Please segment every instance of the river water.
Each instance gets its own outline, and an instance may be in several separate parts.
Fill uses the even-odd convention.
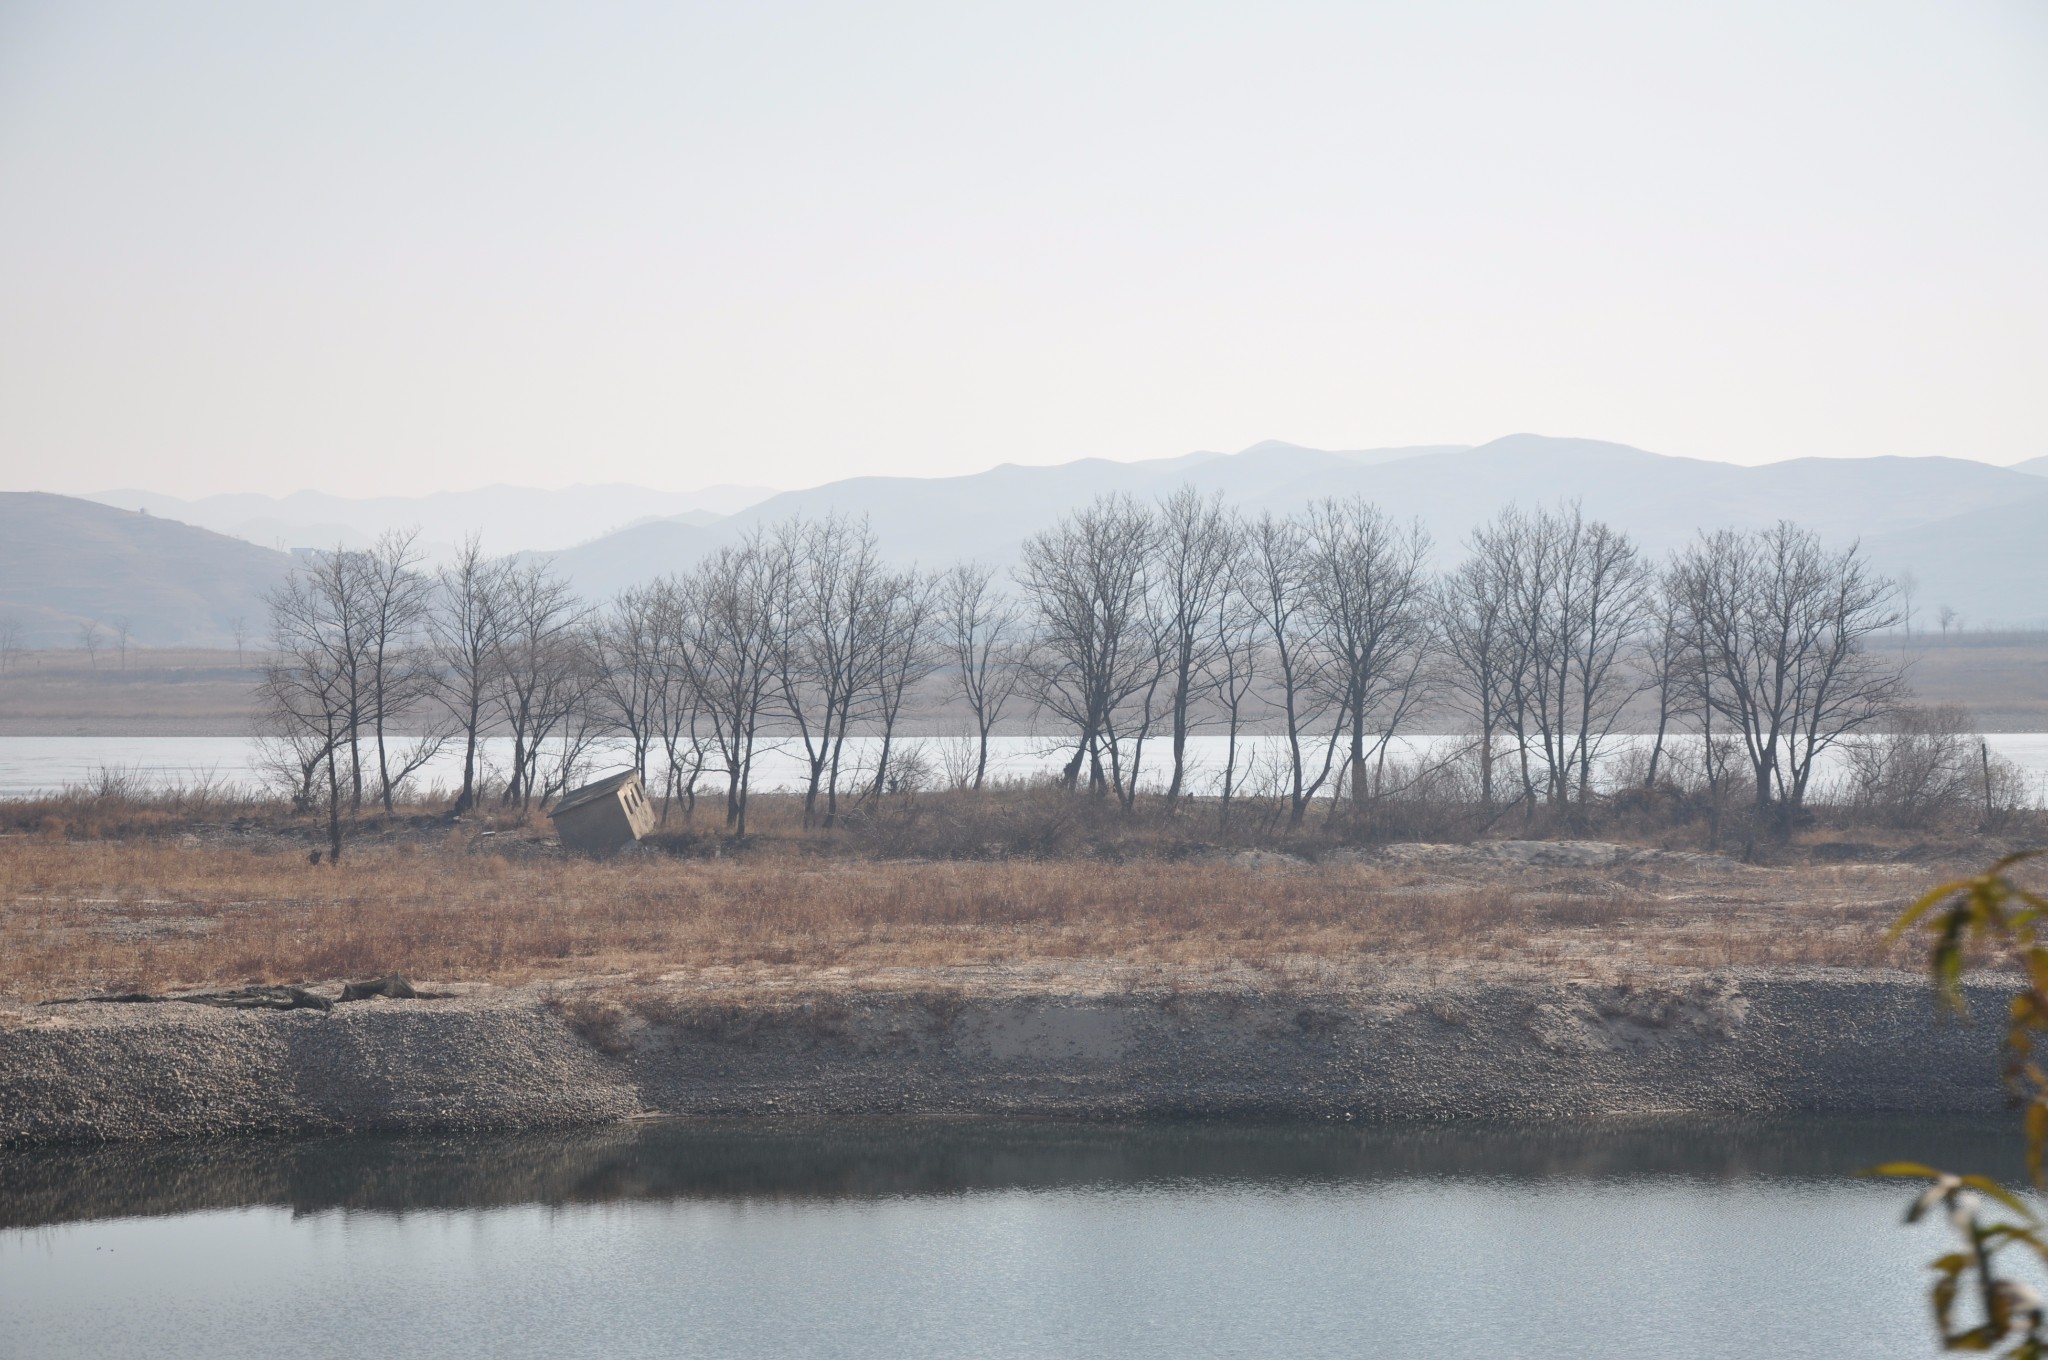
[[[1902,1156],[2015,1177],[2015,1130],[1924,1121],[1811,1120],[1611,1126],[1015,1127],[702,1132],[665,1124],[504,1139],[200,1143],[165,1147],[0,1153],[0,1355],[28,1357],[328,1356],[767,1357],[1268,1357],[1446,1356],[1918,1357],[1934,1354],[1923,1301],[1924,1262],[1948,1248],[1944,1228],[1899,1225],[1906,1187],[1853,1179],[1857,1167]]]
[[[93,782],[112,771],[138,784],[162,786],[208,782],[252,789],[264,783],[258,742],[248,737],[0,737],[0,798],[19,798]],[[1071,752],[1054,738],[1007,736],[993,739],[991,769],[996,777],[1028,777],[1055,772]],[[973,753],[970,744],[956,737],[899,737],[891,755],[901,772],[906,756],[918,760],[928,781],[942,786]],[[2048,801],[2048,733],[2001,733],[1985,737],[1992,755],[2011,761],[2025,773],[2036,802]],[[1241,738],[1235,771],[1239,789],[1255,791],[1278,774],[1283,747],[1278,737]],[[805,774],[800,752],[793,744],[767,742],[756,757],[755,788],[799,787]],[[1225,764],[1227,740],[1204,733],[1190,739],[1191,781],[1198,794],[1214,784]],[[1399,738],[1392,749],[1395,760],[1413,762],[1441,758],[1462,744],[1463,739],[1437,736]],[[419,773],[420,784],[450,788],[460,784],[460,755],[450,748]],[[874,738],[856,738],[847,743],[845,787],[853,785],[856,771],[871,767],[880,743]],[[616,751],[589,752],[581,768],[587,777],[630,762]],[[1164,744],[1154,743],[1148,751],[1142,784],[1164,783]],[[501,770],[509,764],[509,741],[486,742],[485,766]],[[1648,738],[1616,737],[1607,744],[1611,757]],[[722,775],[707,773],[702,788],[718,786]],[[1825,784],[1832,765],[1819,776]]]

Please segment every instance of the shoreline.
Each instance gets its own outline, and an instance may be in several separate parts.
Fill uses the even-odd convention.
[[[1553,1120],[1676,1115],[1991,1114],[2004,1110],[1997,1025],[1940,1023],[1923,976],[1845,968],[1744,968],[1658,971],[1621,984],[1505,977],[1301,987],[1189,986],[1116,991],[842,989],[739,999],[673,988],[479,988],[444,999],[352,1002],[327,1011],[225,1011],[176,1003],[0,1007],[0,1145],[119,1143],[242,1135],[503,1133],[659,1118],[726,1125],[941,1120]],[[2004,988],[1980,982],[1968,988],[1977,1016],[2000,1014]]]

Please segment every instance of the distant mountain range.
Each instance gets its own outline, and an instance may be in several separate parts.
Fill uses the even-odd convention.
[[[423,548],[440,560],[473,531],[484,534],[486,548],[498,552],[561,549],[649,519],[674,518],[687,523],[704,523],[736,512],[775,493],[769,488],[726,484],[680,493],[618,484],[577,486],[555,490],[496,485],[473,490],[406,497],[350,498],[306,490],[282,498],[239,493],[186,500],[135,489],[102,492],[84,499],[181,521],[284,551],[366,546],[391,529],[419,529]]]
[[[1508,503],[1552,504],[1572,497],[1661,556],[1703,528],[1760,526],[1782,517],[1808,524],[1836,544],[1859,538],[1882,570],[1916,578],[1915,604],[1925,613],[1949,604],[1973,626],[2048,626],[2048,457],[2010,468],[1951,458],[1804,459],[1752,467],[1658,455],[1616,443],[1518,434],[1486,443],[1331,452],[1271,441],[1231,454],[1208,452],[1128,464],[1096,459],[1039,467],[1009,465],[949,478],[853,478],[779,495],[741,486],[678,494],[627,487],[583,487],[555,493],[508,487],[414,498],[216,497],[191,503],[129,491],[88,500],[28,494],[0,495],[0,621],[22,625],[34,646],[74,645],[80,622],[126,617],[142,643],[223,643],[233,617],[261,618],[260,596],[289,566],[285,554],[207,530],[234,524],[292,548],[366,542],[385,528],[417,524],[428,541],[447,545],[478,529],[491,549],[543,552],[591,599],[683,568],[756,527],[800,514],[867,516],[892,557],[931,565],[969,557],[1005,566],[1027,537],[1104,491],[1151,498],[1185,485],[1218,492],[1249,512],[1294,510],[1319,497],[1359,494],[1428,528],[1448,564],[1472,529]],[[97,500],[131,504],[149,514],[120,513]]]
[[[2048,623],[2048,459],[2034,461],[2034,473],[1953,458],[1803,459],[1752,467],[1658,455],[1615,443],[1516,434],[1483,445],[1330,452],[1270,441],[1233,454],[1202,453],[1135,464],[1088,460],[1048,467],[1000,466],[978,474],[947,478],[855,478],[774,496],[706,526],[655,520],[551,555],[558,568],[594,599],[682,567],[759,524],[834,512],[868,518],[893,557],[931,564],[971,557],[1000,565],[1013,561],[1023,540],[1097,494],[1114,490],[1151,498],[1184,484],[1220,492],[1245,511],[1291,511],[1323,496],[1364,495],[1401,518],[1418,517],[1434,538],[1440,561],[1453,561],[1471,530],[1512,501],[1531,506],[1578,498],[1587,512],[1626,529],[1656,555],[1678,547],[1702,528],[1761,526],[1786,517],[1811,526],[1835,543],[1860,538],[1885,571],[1914,573],[1920,605],[1950,604],[1978,623]]]

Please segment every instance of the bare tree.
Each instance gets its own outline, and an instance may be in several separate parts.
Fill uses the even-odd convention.
[[[1565,560],[1566,571],[1555,584],[1558,705],[1570,743],[1558,743],[1567,770],[1576,769],[1577,795],[1582,804],[1590,798],[1593,762],[1610,734],[1622,709],[1643,688],[1644,676],[1626,664],[1650,617],[1654,574],[1628,536],[1599,521],[1584,521],[1576,505],[1570,506],[1563,535],[1569,547]]]
[[[933,642],[932,622],[936,596],[934,579],[914,570],[891,577],[885,589],[887,604],[878,650],[873,704],[882,731],[873,789],[878,795],[889,788],[889,766],[894,733],[906,695],[937,668],[939,653]]]
[[[697,783],[707,765],[710,747],[700,698],[694,682],[686,649],[691,630],[692,593],[672,577],[653,586],[659,681],[656,697],[656,727],[663,747],[666,769],[663,786],[662,822],[665,826],[674,801],[683,801],[686,819],[694,815]]]
[[[351,673],[358,662],[349,625],[331,592],[323,588],[313,571],[297,571],[268,596],[271,632],[271,654],[258,689],[259,719],[266,734],[290,753],[299,770],[298,797],[326,810],[329,859],[338,864],[343,850],[342,807],[345,797],[341,757],[350,744],[356,705]]]
[[[229,620],[230,631],[234,639],[238,666],[244,664],[244,650],[247,634],[246,619],[238,614]]]
[[[342,741],[348,755],[348,781],[351,811],[361,810],[363,798],[363,769],[360,736],[367,719],[371,659],[370,638],[373,625],[371,564],[368,553],[339,547],[306,555],[298,571],[302,588],[318,601],[345,702]]]
[[[507,568],[485,556],[478,536],[469,537],[439,576],[437,606],[430,617],[438,698],[452,719],[464,745],[462,782],[454,810],[459,814],[475,806],[478,798],[480,743],[488,721],[491,697],[496,689],[503,640],[507,627]]]
[[[512,569],[505,580],[495,699],[498,713],[512,740],[512,769],[500,802],[525,808],[541,791],[537,777],[543,744],[581,699],[589,684],[579,633],[587,613],[568,584],[545,561],[533,560]]]
[[[1186,745],[1191,726],[1190,715],[1222,639],[1215,620],[1232,583],[1244,533],[1236,515],[1224,508],[1220,491],[1206,497],[1185,486],[1163,499],[1157,512],[1158,542],[1155,591],[1162,656],[1167,680],[1172,770],[1164,799],[1170,812],[1182,794],[1186,775]]]
[[[23,631],[20,625],[12,620],[0,621],[0,676],[18,666],[25,648]]]
[[[936,608],[944,646],[951,662],[955,688],[968,707],[976,728],[977,746],[971,787],[982,789],[987,775],[991,732],[1016,694],[1023,675],[1023,657],[1020,653],[1022,618],[1015,601],[995,588],[993,569],[968,562],[958,564],[940,578]]]
[[[1061,774],[1066,788],[1075,789],[1085,765],[1091,789],[1099,794],[1110,791],[1118,711],[1155,676],[1156,653],[1147,626],[1148,567],[1158,531],[1150,514],[1124,495],[1103,496],[1026,542],[1017,577],[1035,614],[1034,687],[1040,706],[1074,728],[1075,751]]]
[[[1511,505],[1473,535],[1474,556],[1502,607],[1505,698],[1504,725],[1514,733],[1524,799],[1533,804],[1539,790],[1531,752],[1541,760],[1541,794],[1556,807],[1591,795],[1593,765],[1627,701],[1641,688],[1643,673],[1627,664],[1645,626],[1653,573],[1629,538],[1601,522],[1586,520],[1575,503],[1530,513]]]
[[[1441,655],[1448,689],[1460,698],[1475,726],[1482,808],[1490,810],[1496,801],[1495,763],[1502,727],[1512,721],[1513,696],[1517,688],[1516,665],[1521,655],[1508,617],[1509,601],[1495,560],[1476,552],[1439,584],[1437,609],[1441,630]]]
[[[1728,530],[1703,536],[1681,557],[1676,576],[1706,672],[1705,702],[1735,730],[1751,765],[1756,811],[1769,814],[1779,835],[1789,832],[1791,814],[1805,801],[1817,757],[1851,734],[1879,723],[1903,701],[1905,690],[1901,668],[1871,655],[1866,646],[1871,634],[1896,626],[1900,618],[1894,583],[1871,572],[1855,544],[1838,552],[1826,552],[1813,532],[1782,521],[1771,528],[1746,534]]]
[[[101,633],[100,626],[96,620],[88,620],[79,626],[78,635],[81,648],[87,651],[92,670],[97,671],[97,655],[101,642]]]
[[[1952,625],[1960,631],[1961,614],[1949,604],[1944,603],[1938,607],[1936,615],[1940,635],[1945,639]]]
[[[436,681],[425,633],[433,595],[433,582],[419,570],[425,556],[417,546],[418,530],[386,532],[362,559],[365,661],[368,675],[365,713],[374,738],[379,786],[378,797],[388,815],[394,809],[394,790],[436,755],[446,734],[430,729],[397,754],[395,766],[390,741],[392,725],[418,713]]]
[[[667,605],[661,585],[622,590],[605,613],[592,622],[585,640],[590,656],[592,716],[602,731],[625,738],[633,767],[647,777],[650,753],[661,737],[663,691],[670,677],[664,616]]]
[[[1430,636],[1429,580],[1426,569],[1430,541],[1418,522],[1402,529],[1378,508],[1360,498],[1321,501],[1311,507],[1304,529],[1306,607],[1329,661],[1321,677],[1349,740],[1348,779],[1354,810],[1362,810],[1370,794],[1367,770],[1368,758],[1381,770],[1387,746],[1421,698]]]
[[[1327,663],[1307,608],[1312,567],[1303,529],[1296,522],[1267,513],[1249,527],[1247,539],[1247,607],[1253,611],[1269,659],[1265,671],[1282,721],[1289,765],[1283,776],[1290,828],[1300,826],[1310,803],[1330,777],[1342,731],[1341,724],[1332,724],[1323,738],[1319,763],[1308,751],[1312,732],[1330,711],[1329,688],[1323,682]]]
[[[1688,690],[1688,656],[1690,639],[1681,591],[1673,577],[1675,572],[1667,571],[1649,596],[1649,620],[1640,660],[1642,674],[1641,689],[1654,696],[1656,725],[1644,782],[1646,789],[1655,789],[1670,727],[1683,708]]]
[[[1205,685],[1222,714],[1226,730],[1225,758],[1218,785],[1218,829],[1229,828],[1233,801],[1239,785],[1240,759],[1239,742],[1253,698],[1263,674],[1259,633],[1258,578],[1252,568],[1251,533],[1240,520],[1237,547],[1227,573],[1224,588],[1208,621],[1212,636],[1207,651]]]
[[[783,713],[794,727],[806,759],[805,825],[812,825],[819,815],[820,792],[825,798],[824,819],[828,827],[836,821],[839,778],[845,743],[860,708],[877,682],[888,606],[888,579],[870,526],[833,517],[811,525],[795,519],[777,529],[771,546],[782,555],[789,589],[775,633],[775,675]]]
[[[775,665],[782,645],[780,630],[789,584],[789,556],[767,535],[758,530],[740,543],[722,548],[687,578],[688,603],[682,614],[688,628],[682,654],[727,775],[727,823],[737,838],[745,835],[748,797],[756,748],[776,685]]]
[[[123,617],[115,621],[115,636],[120,669],[125,671],[130,639],[130,624],[127,618]]]

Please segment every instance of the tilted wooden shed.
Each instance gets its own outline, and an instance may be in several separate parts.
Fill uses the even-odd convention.
[[[567,792],[549,813],[565,849],[596,855],[610,854],[650,833],[655,828],[655,816],[637,771],[629,769]]]

